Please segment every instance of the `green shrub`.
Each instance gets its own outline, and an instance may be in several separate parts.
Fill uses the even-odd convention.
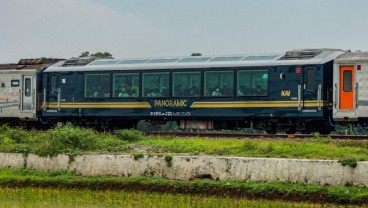
[[[36,149],[36,154],[39,154],[41,156],[45,156],[47,155],[52,156],[63,153],[69,153],[74,150],[80,151],[78,150],[86,151],[95,150],[97,147],[98,136],[90,129],[85,129],[78,127],[74,127],[70,124],[63,125],[59,123],[55,128],[44,133],[39,135],[39,144]]]
[[[125,141],[133,142],[136,141],[140,140],[144,137],[143,136],[142,132],[132,129],[124,129],[120,130],[117,130],[114,132],[118,139]]]
[[[144,154],[134,154],[133,157],[134,155],[134,160],[138,160],[142,158],[144,158]]]
[[[338,161],[340,163],[341,163],[342,166],[349,166],[353,168],[355,168],[357,166],[357,162],[356,158],[352,157],[348,157],[350,158],[346,158]]]
[[[29,138],[32,133],[29,130],[28,132],[25,130],[21,128],[13,128],[15,129],[11,129],[6,132],[6,135],[11,139],[17,143],[20,143],[25,141]]]
[[[166,155],[164,158],[166,162],[168,167],[172,167],[172,161],[173,157],[169,155]]]
[[[314,137],[313,138],[316,143],[322,143],[327,144],[331,143],[332,140],[330,136],[321,136],[321,134],[319,133],[315,133]]]

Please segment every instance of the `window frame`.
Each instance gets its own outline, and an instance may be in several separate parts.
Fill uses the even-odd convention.
[[[171,76],[172,83],[171,81],[171,94],[173,98],[183,98],[187,97],[192,98],[200,98],[202,95],[202,76],[203,76],[201,71],[173,71],[171,74],[172,78]],[[181,96],[175,95],[174,90],[175,92],[175,74],[181,74],[179,73],[184,74],[190,74],[197,73],[195,74],[199,75],[199,81],[198,86],[197,84],[199,94],[196,96],[190,96],[183,95]]]
[[[27,97],[31,97],[32,93],[32,82],[31,78],[25,78],[24,81],[24,96]]]
[[[269,95],[269,74],[270,69],[268,68],[244,68],[246,69],[241,69],[237,70],[236,75],[236,97],[268,97]],[[267,78],[266,85],[267,83],[266,89],[262,89],[267,93],[264,95],[258,95],[254,94],[250,95],[239,95],[239,93],[238,93],[240,89],[240,84],[239,80],[241,76],[240,75],[241,72],[258,72],[256,71],[260,72],[264,71],[267,72],[262,75],[267,74]],[[253,90],[256,88],[252,87],[252,91]],[[252,78],[253,80],[255,79],[253,78]]]
[[[112,79],[111,84],[111,91],[113,92],[109,94],[111,94],[111,98],[126,99],[132,99],[139,98],[141,94],[141,85],[142,87],[141,80],[141,73],[139,72],[113,72],[111,78]],[[115,96],[114,88],[115,84],[115,76],[117,75],[137,75],[138,81],[138,85],[137,96],[122,97],[118,97],[118,95]]]
[[[112,87],[112,80],[111,73],[109,72],[98,73],[94,72],[95,73],[86,73],[82,75],[84,75],[83,80],[83,97],[86,99],[105,99],[112,98],[112,93],[111,95]],[[101,75],[108,76],[109,84],[108,83],[109,89],[109,96],[103,96],[93,97],[87,96],[87,76],[103,76]]]
[[[353,74],[351,70],[345,70],[343,73],[343,91],[346,92],[352,92],[353,88],[353,82],[352,77],[353,79]],[[349,74],[349,76],[346,75]]]
[[[306,72],[306,90],[311,90],[311,91],[315,90],[316,82],[315,84],[316,80],[316,76],[317,68],[315,67],[307,67],[305,68]],[[310,74],[310,71],[313,71],[313,74]],[[312,75],[312,79],[311,77],[310,75]]]
[[[141,95],[142,98],[170,98],[171,96],[171,79],[172,73],[169,71],[143,71],[139,74],[141,74],[141,81],[140,85]],[[168,82],[166,88],[168,91],[167,95],[165,96],[149,96],[145,95],[145,86],[144,86],[146,82],[145,83],[144,76],[148,74],[154,75],[163,74],[167,74]]]
[[[202,93],[203,97],[208,98],[212,97],[217,98],[223,98],[230,97],[234,97],[235,78],[236,70],[232,68],[228,69],[230,70],[223,70],[225,69],[218,70],[214,70],[208,69],[210,70],[204,70],[203,73],[203,84]],[[232,75],[232,80],[231,78],[232,84],[232,90],[228,90],[231,92],[231,95],[226,95],[212,96],[213,92],[210,92],[210,95],[207,95],[206,91],[210,88],[208,87],[207,86],[207,80],[206,78],[208,73],[212,73],[210,72],[215,73],[222,73],[220,72],[231,73]],[[219,88],[221,88],[220,86]],[[228,87],[229,89],[229,86]]]

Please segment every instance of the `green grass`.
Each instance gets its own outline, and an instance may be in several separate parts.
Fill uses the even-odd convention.
[[[52,172],[39,172],[29,169],[18,169],[0,168],[0,193],[0,201],[13,197],[7,196],[7,192],[12,192],[6,187],[19,188],[29,187],[25,190],[36,190],[36,192],[43,192],[43,190],[37,188],[55,189],[58,191],[65,189],[78,190],[85,190],[77,192],[84,193],[94,189],[98,193],[110,193],[120,191],[125,194],[129,191],[147,191],[146,195],[161,195],[164,193],[170,195],[181,194],[202,195],[197,198],[200,201],[207,200],[212,201],[217,198],[216,203],[231,203],[233,207],[242,200],[246,198],[251,199],[281,199],[285,201],[298,201],[302,202],[352,204],[366,205],[368,201],[368,189],[355,187],[328,187],[324,186],[295,184],[279,182],[257,183],[254,182],[250,183],[238,181],[215,181],[209,180],[181,181],[177,181],[160,178],[134,177],[127,177],[123,178],[99,176],[91,177],[82,177],[75,174],[62,171]],[[190,195],[177,195],[176,198],[189,202],[193,200]],[[100,196],[112,200],[118,196]],[[166,199],[161,199],[161,203]],[[170,203],[168,206],[173,207]],[[48,194],[40,194],[46,196]]]
[[[138,192],[118,191],[102,190],[104,191],[87,190],[73,189],[31,188],[5,188],[0,190],[0,195],[1,207],[37,207],[41,208],[56,207],[84,207],[88,208],[107,207],[129,207],[150,208],[154,207],[171,208],[187,208],[196,207],[211,208],[215,207],[222,208],[241,207],[258,208],[301,207],[312,207],[316,208],[323,207],[355,207],[353,206],[348,206],[329,204],[323,204],[277,201],[258,200],[243,198],[235,199],[227,197],[220,197],[197,195],[182,194],[162,193]]]
[[[244,139],[240,140],[218,139],[192,138],[165,138],[151,137],[153,138],[138,141],[136,144],[148,147],[147,151],[152,153],[157,152],[163,153],[168,152],[182,154],[187,154],[196,155],[200,154],[211,155],[217,155],[255,157],[297,158],[324,159],[344,159],[349,156],[357,159],[358,160],[368,160],[368,146],[363,142],[356,141],[355,143],[349,142],[349,145],[345,145],[343,141],[332,141],[329,143],[320,142],[314,139],[306,140],[285,141],[281,140],[264,140]]]
[[[133,154],[137,160],[142,154],[146,154],[195,155],[240,156],[249,157],[301,158],[314,159],[333,159],[343,161],[368,161],[368,141],[334,141],[327,137],[322,137],[317,134],[306,140],[300,140],[296,139],[292,141],[288,140],[246,139],[220,139],[198,138],[177,138],[150,136],[145,136],[140,132],[133,130],[119,130],[112,133],[97,133],[90,129],[80,128],[67,124],[65,125],[59,125],[53,129],[45,131],[28,131],[18,128],[13,129],[6,126],[0,126],[0,152],[34,153],[43,156],[49,155],[52,156],[63,153],[72,155],[73,156],[83,154],[95,153],[114,154]]]

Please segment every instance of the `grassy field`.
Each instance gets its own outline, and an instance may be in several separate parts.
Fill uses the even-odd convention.
[[[199,201],[210,199],[211,204],[216,199],[224,201],[220,203],[234,203],[230,206],[236,206],[244,199],[248,199],[243,202],[248,203],[253,200],[279,200],[288,201],[317,204],[322,203],[348,204],[353,205],[368,206],[368,189],[356,187],[333,187],[312,185],[294,184],[279,182],[269,182],[265,183],[257,182],[225,181],[200,180],[188,181],[178,181],[161,178],[135,177],[108,177],[104,176],[86,177],[82,177],[70,172],[56,171],[58,172],[39,172],[29,169],[18,169],[0,168],[0,190],[13,190],[11,188],[19,189],[27,187],[35,190],[50,189],[61,190],[65,189],[78,190],[92,190],[103,193],[108,193],[116,191],[135,192],[139,192],[143,191],[151,193],[159,193],[156,197],[162,194],[183,194],[183,201],[192,202],[190,196],[201,195],[204,199]],[[13,198],[0,193],[0,201]],[[114,198],[112,195],[106,198]]]
[[[263,139],[221,139],[199,138],[177,138],[150,136],[145,136],[140,132],[132,130],[119,130],[112,133],[97,133],[90,129],[85,129],[68,125],[58,125],[56,128],[45,131],[28,131],[18,128],[12,129],[6,126],[0,126],[0,152],[34,153],[43,156],[48,155],[52,156],[57,154],[64,153],[73,155],[93,153],[132,154],[165,154],[188,155],[210,155],[233,156],[260,157],[293,158],[328,159],[345,160],[368,161],[368,141],[336,141],[332,140],[328,137],[322,137],[319,135],[312,135],[310,139],[304,140],[300,140],[296,139],[292,141],[288,140],[276,139],[271,140]]]
[[[15,207],[22,207],[28,199],[26,195],[33,195],[40,198],[31,200],[43,202],[32,207],[93,207],[95,202],[91,204],[79,204],[71,199],[77,194],[72,191],[83,190],[87,202],[92,202],[91,195],[95,198],[100,194],[103,199],[99,199],[104,205],[96,203],[96,207],[106,207],[110,203],[128,203],[121,206],[128,207],[155,207],[149,202],[162,203],[162,207],[174,207],[178,201],[170,202],[172,198],[183,200],[182,207],[232,207],[242,207],[244,202],[246,207],[309,207],[311,203],[329,203],[366,205],[368,198],[368,189],[353,187],[331,187],[310,185],[290,184],[280,182],[260,183],[248,183],[236,181],[212,181],[208,180],[192,181],[172,181],[161,178],[141,178],[81,177],[73,173],[58,172],[40,173],[27,169],[0,169],[0,189],[11,194],[0,193],[0,200],[7,202],[6,206]],[[67,124],[45,131],[27,131],[23,129],[0,126],[0,152],[34,153],[42,156],[62,154],[77,155],[94,153],[115,154],[132,154],[138,156],[143,154],[160,155],[210,155],[233,156],[291,158],[336,159],[345,164],[353,166],[359,161],[368,160],[368,141],[334,141],[329,138],[316,135],[307,140],[257,139],[226,139],[192,138],[148,137],[139,132],[132,130],[119,130],[112,133],[97,133],[93,130],[76,127]],[[270,200],[276,199],[299,201],[303,204],[295,203],[260,201],[252,200],[261,198]],[[128,196],[137,200],[127,201],[123,196]],[[319,204],[312,204],[313,207],[319,207]],[[55,195],[44,198],[47,194]],[[84,196],[78,196],[82,201]]]
[[[301,203],[278,201],[256,200],[241,198],[236,199],[225,197],[219,197],[198,195],[165,193],[161,194],[157,193],[141,192],[115,191],[105,190],[101,191],[73,189],[52,189],[48,188],[44,189],[38,188],[5,188],[0,190],[0,197],[1,207],[9,208],[20,207],[24,208],[29,207],[45,208],[52,207],[79,207],[83,208],[112,207],[123,207],[156,208],[154,207],[168,208],[181,207],[179,208],[206,207],[211,208],[215,207],[220,208],[243,207],[253,208],[305,207],[360,207],[357,205],[352,205],[348,206],[344,205],[307,203]]]

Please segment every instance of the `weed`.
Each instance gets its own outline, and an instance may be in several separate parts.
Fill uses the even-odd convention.
[[[164,158],[164,159],[166,162],[168,167],[172,167],[172,163],[173,157],[169,155],[166,155]]]
[[[246,151],[253,151],[257,149],[257,144],[255,142],[249,141],[245,141],[243,145],[243,149]]]
[[[356,158],[352,157],[350,157],[337,161],[340,163],[341,163],[342,166],[349,166],[353,168],[355,168],[357,166],[357,162]]]
[[[135,154],[133,155],[134,159],[134,160],[138,160],[142,158],[144,158],[144,154]]]
[[[117,130],[114,132],[118,139],[125,141],[133,142],[136,141],[140,140],[144,137],[143,136],[142,132],[132,129],[125,129],[121,130]]]
[[[322,143],[327,144],[331,143],[332,140],[330,136],[321,136],[321,134],[317,132],[317,134],[316,132],[313,138],[316,143]]]

